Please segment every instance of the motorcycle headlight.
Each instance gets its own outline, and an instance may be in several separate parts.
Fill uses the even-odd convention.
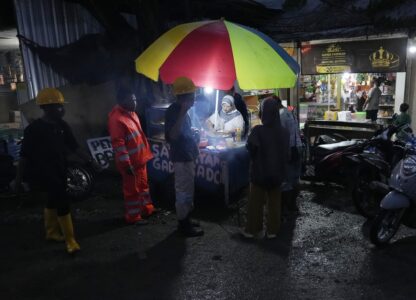
[[[416,173],[416,157],[412,156],[411,156],[404,159],[402,168],[405,175],[410,175]]]

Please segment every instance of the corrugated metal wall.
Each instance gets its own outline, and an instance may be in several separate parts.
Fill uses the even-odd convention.
[[[62,0],[14,0],[16,11],[18,27],[18,33],[42,46],[49,47],[60,47],[77,40],[84,35],[103,32],[103,28],[84,8],[77,4],[67,3]],[[32,53],[23,43],[22,50],[26,79],[28,86],[29,99],[33,99],[39,90],[45,87],[57,87],[62,86],[68,83],[65,79],[57,74],[48,66],[42,63],[37,56]]]

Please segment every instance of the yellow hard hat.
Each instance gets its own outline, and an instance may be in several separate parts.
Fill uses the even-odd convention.
[[[178,95],[185,94],[193,93],[196,91],[196,87],[191,79],[190,79],[186,77],[179,77],[177,78],[176,78],[173,84],[173,89],[174,95]]]
[[[40,91],[39,92],[36,98],[36,104],[38,105],[59,104],[63,104],[65,103],[63,94],[57,89],[55,88],[45,88]]]

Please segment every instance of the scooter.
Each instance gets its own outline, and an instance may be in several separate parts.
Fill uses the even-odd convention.
[[[386,185],[391,173],[391,169],[404,157],[405,142],[401,140],[393,142],[391,139],[392,135],[403,129],[400,127],[389,127],[381,133],[368,141],[368,145],[364,148],[363,152],[347,157],[354,166],[355,170],[352,193],[352,198],[355,206],[360,214],[368,218],[374,218],[378,210],[379,204],[384,195],[384,190],[379,188],[381,184]]]
[[[395,166],[391,175],[389,183],[390,192],[383,198],[380,204],[380,209],[372,223],[370,230],[370,239],[372,243],[378,246],[386,245],[393,238],[402,223],[410,228],[416,228],[416,142],[414,138],[409,146],[407,146],[405,157]]]

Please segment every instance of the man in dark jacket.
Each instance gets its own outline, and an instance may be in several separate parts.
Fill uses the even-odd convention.
[[[66,241],[67,252],[71,254],[80,250],[80,246],[75,239],[70,209],[70,202],[66,194],[67,180],[67,154],[74,153],[93,164],[92,159],[86,154],[81,151],[75,138],[68,124],[62,118],[65,112],[64,105],[64,98],[61,92],[54,88],[47,88],[40,91],[37,96],[36,102],[44,112],[43,117],[30,124],[24,131],[24,137],[21,150],[21,155],[15,185],[18,190],[23,178],[23,174],[32,189],[36,194],[46,198],[46,205],[44,211],[44,217],[46,233],[46,239],[54,241]]]
[[[199,228],[199,224],[194,222],[190,219],[190,215],[193,208],[195,169],[195,161],[199,154],[198,144],[199,139],[191,127],[191,120],[188,114],[188,110],[193,106],[195,98],[194,94],[196,89],[195,85],[189,78],[183,77],[178,77],[173,84],[173,90],[177,100],[171,105],[166,112],[165,119],[165,136],[170,146],[170,157],[174,166],[175,187],[176,201],[175,205],[178,221],[178,231],[186,237],[194,237],[201,236],[205,233]]]
[[[268,209],[267,220],[267,230],[266,234],[268,238],[275,238],[280,228],[281,200],[281,194],[280,187],[285,177],[285,165],[288,159],[289,153],[289,135],[287,130],[281,126],[278,107],[278,104],[275,99],[269,98],[262,101],[261,114],[262,125],[255,126],[248,138],[247,147],[250,154],[251,163],[250,168],[250,189],[247,222],[243,235],[250,238],[262,231],[263,223],[263,207],[266,203]]]

